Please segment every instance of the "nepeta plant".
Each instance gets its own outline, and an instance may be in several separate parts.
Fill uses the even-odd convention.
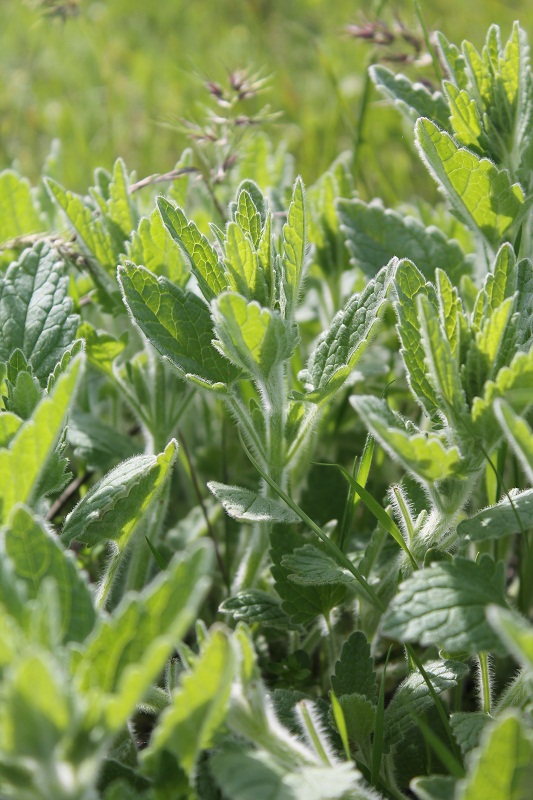
[[[99,169],[87,197],[72,194],[49,175],[36,191],[11,170],[0,174],[0,299],[2,410],[0,417],[0,795],[14,800],[225,799],[325,800],[395,798],[474,800],[528,799],[533,775],[531,700],[533,665],[531,524],[533,503],[533,275],[531,236],[533,86],[526,37],[517,24],[505,45],[494,25],[481,55],[467,42],[460,50],[438,35],[436,58],[445,79],[437,92],[377,65],[371,78],[413,124],[418,151],[447,201],[445,209],[391,210],[356,196],[344,155],[307,192],[282,151],[274,151],[264,135],[251,139],[214,199],[195,182],[191,152],[183,154],[165,196],[154,199],[151,181],[135,182],[119,159],[111,174]]]

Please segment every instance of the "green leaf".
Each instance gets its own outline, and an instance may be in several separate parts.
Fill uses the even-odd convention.
[[[385,401],[371,396],[351,396],[350,402],[375,437],[385,449],[409,471],[422,480],[432,482],[460,473],[462,462],[461,454],[457,447],[447,448],[440,437],[435,434],[418,432],[411,429],[399,415],[393,412]]]
[[[487,726],[482,736],[482,741],[472,760],[466,778],[459,783],[456,794],[456,800],[525,800],[530,799],[533,776],[533,738],[530,731],[525,727],[517,713],[511,712]]]
[[[109,540],[115,541],[120,551],[124,550],[141,520],[155,501],[169,476],[177,453],[177,443],[173,439],[162,454],[156,455],[147,455],[137,456],[125,461],[102,478],[80,501],[74,509],[66,518],[62,534],[63,541],[69,544],[73,541],[82,542],[90,546]]]
[[[20,417],[15,414],[8,411],[5,411],[0,414],[0,448],[7,448],[15,435],[21,426],[23,421]]]
[[[529,621],[520,616],[517,612],[499,608],[494,605],[487,610],[487,617],[491,626],[496,632],[508,651],[519,663],[525,667],[531,679],[533,675],[533,627]]]
[[[189,261],[191,270],[197,279],[199,287],[208,302],[228,288],[228,283],[223,265],[220,261],[216,251],[203,234],[201,234],[194,222],[188,220],[181,209],[172,205],[166,198],[159,197],[157,203],[164,224],[174,241],[178,244]]]
[[[494,603],[505,607],[503,562],[496,564],[485,554],[477,563],[458,557],[452,563],[440,562],[430,567],[416,572],[404,581],[384,616],[382,624],[382,634],[404,641],[419,641],[423,646],[440,645],[448,652],[466,652],[473,654],[483,651],[492,651],[500,655],[503,649],[485,618],[485,612],[488,605]]]
[[[95,416],[76,411],[69,416],[68,437],[68,442],[74,449],[76,456],[86,462],[88,468],[106,470],[118,461],[129,458],[137,453],[139,449],[130,438],[118,431],[113,427],[102,422]]]
[[[529,259],[522,259],[517,266],[516,288],[517,294],[516,307],[517,317],[516,328],[517,344],[520,350],[528,351],[533,344],[533,262]]]
[[[396,270],[397,260],[393,259],[387,266],[382,268],[374,280],[371,280],[361,294],[352,296],[342,310],[336,314],[328,330],[319,337],[316,347],[309,359],[307,367],[301,374],[300,378],[306,386],[306,400],[320,404],[341,387],[348,377],[367,346],[379,323]]]
[[[263,308],[256,302],[249,302],[240,294],[225,292],[213,302],[213,315],[215,332],[219,340],[219,346],[229,360],[262,382],[268,382],[274,369],[280,364],[291,357],[298,340],[298,334],[296,325],[283,319],[279,312]]]
[[[275,499],[263,497],[256,492],[239,487],[227,485],[212,481],[207,484],[209,489],[222,505],[229,516],[243,522],[256,522],[295,523],[300,521],[297,515],[283,503]]]
[[[144,266],[155,275],[167,277],[171,282],[184,288],[190,277],[190,272],[180,249],[176,247],[173,239],[164,224],[160,213],[156,208],[149,217],[141,217],[137,230],[132,233],[131,239],[126,245],[126,252],[128,259],[135,264]]]
[[[79,355],[71,364],[68,371],[59,377],[50,394],[45,396],[39,403],[30,419],[21,426],[7,449],[0,449],[0,489],[1,517],[4,521],[16,503],[32,503],[34,491],[47,464],[47,459],[53,451],[61,435],[67,410],[74,393],[83,362]]]
[[[416,137],[421,156],[432,175],[440,186],[460,219],[473,229],[480,232],[491,247],[496,248],[500,245],[503,237],[520,213],[524,202],[524,193],[518,183],[512,184],[509,173],[505,170],[499,170],[488,158],[480,158],[470,151],[455,144],[454,140],[428,119],[420,119],[415,126]]]
[[[486,713],[480,712],[458,712],[451,715],[450,720],[451,727],[455,738],[461,749],[462,754],[465,756],[473,750],[478,747],[482,732],[486,726],[490,721],[490,717]]]
[[[464,316],[464,310],[456,288],[452,284],[447,274],[441,269],[437,269],[435,273],[438,291],[437,294],[438,298],[439,312],[442,326],[444,330],[454,356],[459,357],[461,340],[461,320]]]
[[[498,538],[511,534],[522,532],[533,527],[533,489],[522,491],[513,490],[498,503],[480,511],[468,519],[462,521],[457,528],[457,533],[468,541],[480,541]]]
[[[64,642],[74,641],[81,642],[87,637],[94,625],[96,617],[91,594],[86,581],[76,567],[72,554],[62,550],[56,537],[32,516],[28,509],[18,506],[10,516],[4,534],[4,543],[5,551],[13,564],[17,578],[25,584],[29,599],[35,599],[44,581],[50,578],[54,581],[59,592],[62,636]]]
[[[505,435],[522,466],[529,481],[533,486],[533,432],[525,419],[514,413],[513,409],[506,403],[502,400],[496,400],[494,404],[494,413],[503,430]]]
[[[436,393],[427,375],[424,351],[420,335],[420,326],[417,311],[417,296],[422,295],[427,296],[436,308],[437,300],[434,287],[424,279],[423,275],[411,261],[404,259],[399,262],[395,277],[395,289],[397,300],[394,304],[399,323],[398,332],[402,346],[400,352],[403,358],[406,369],[408,383],[415,397],[422,407],[429,415],[433,415],[439,410],[440,406]]]
[[[280,600],[258,589],[248,589],[239,592],[225,600],[219,607],[220,613],[229,614],[237,622],[241,621],[249,625],[260,624],[266,627],[270,627],[286,629],[291,626],[288,616],[281,607]]]
[[[314,586],[342,584],[350,586],[354,584],[354,577],[344,570],[329,556],[317,547],[310,544],[306,544],[301,547],[297,548],[290,554],[283,556],[280,564],[289,571],[287,578],[297,584],[305,586]]]
[[[484,151],[490,148],[490,141],[485,133],[482,120],[476,102],[471,97],[467,91],[460,89],[448,81],[443,81],[443,87],[447,96],[451,112],[450,121],[456,140],[462,145],[474,150],[482,156]]]
[[[243,232],[237,224],[231,222],[227,224],[225,245],[226,255],[225,261],[228,271],[229,280],[232,289],[251,300],[255,300],[261,304],[268,305],[269,301],[269,293],[265,274],[250,234]]]
[[[47,242],[40,242],[31,249],[24,250],[18,261],[11,264],[0,283],[0,327],[2,334],[0,341],[0,360],[7,361],[15,349],[20,349],[32,367],[35,375],[43,386],[64,352],[74,340],[79,318],[72,313],[72,301],[68,295],[69,279],[62,262]]]
[[[183,376],[190,378],[198,377],[213,388],[220,388],[220,384],[230,383],[238,377],[239,371],[216,351],[212,344],[214,333],[209,308],[197,295],[179,288],[163,277],[157,277],[144,268],[129,265],[119,268],[118,277],[123,291],[124,301],[134,321],[160,354],[168,359]]]
[[[385,712],[385,730],[384,743],[387,748],[400,742],[408,729],[414,725],[413,717],[420,716],[433,705],[434,700],[424,677],[417,671],[413,671],[408,676],[398,687]],[[424,669],[436,693],[440,694],[457,685],[458,682],[468,674],[468,666],[460,662],[437,660],[424,664]]]
[[[140,595],[132,594],[126,595],[112,617],[104,620],[97,626],[76,666],[74,679],[79,691],[91,698],[94,705],[93,713],[96,721],[100,713],[104,715],[105,723],[110,730],[120,730],[152,682],[160,672],[177,641],[184,636],[196,616],[199,605],[204,598],[211,582],[209,576],[212,565],[212,553],[205,540],[183,553],[177,554],[166,569]]]
[[[396,74],[382,65],[372,65],[368,71],[374,83],[380,92],[393,101],[394,105],[414,123],[421,117],[427,117],[435,121],[441,128],[449,129],[449,122],[450,110],[445,99],[440,91],[430,92],[424,84],[418,82],[414,83],[401,73]]]
[[[337,201],[337,209],[352,262],[370,277],[374,277],[382,266],[388,263],[395,255],[399,258],[408,258],[415,263],[426,279],[433,279],[436,265],[445,271],[454,283],[458,282],[462,275],[471,273],[471,265],[457,241],[449,238],[435,226],[426,227],[413,217],[385,208],[380,200],[373,200],[369,205],[358,199],[342,199]]]
[[[117,339],[111,335],[102,331],[97,331],[89,322],[84,322],[79,327],[77,331],[77,335],[85,340],[85,351],[87,359],[91,365],[108,375],[113,375],[113,363],[118,356],[123,352],[126,346],[126,341],[124,337]]]
[[[283,285],[286,303],[286,315],[288,319],[292,318],[298,302],[301,285],[305,270],[308,222],[307,218],[306,201],[303,183],[301,178],[297,178],[293,188],[292,200],[288,212],[287,221],[283,228],[282,250],[283,254],[282,262],[283,266]]]
[[[335,665],[335,675],[331,676],[331,685],[337,696],[356,694],[362,695],[375,705],[377,698],[377,681],[374,669],[374,661],[371,655],[370,645],[362,631],[353,632],[343,646],[340,658]]]
[[[129,190],[129,181],[124,160],[118,157],[113,166],[112,179],[109,184],[108,189],[108,197],[105,210],[108,217],[120,231],[123,243],[129,238],[131,233],[137,226],[137,217],[132,200],[132,196]]]
[[[260,189],[253,181],[245,180],[239,187],[237,191],[237,199],[234,212],[234,219],[237,224],[243,233],[249,234],[254,248],[258,249],[261,238],[263,228],[266,221],[267,210],[265,200]]]
[[[12,170],[6,170],[0,173],[0,247],[18,237],[45,231],[46,229],[33,201],[29,182]]]
[[[217,628],[211,633],[192,670],[183,674],[180,684],[173,697],[172,702],[163,713],[152,736],[149,748],[143,752],[143,762],[150,772],[150,761],[158,751],[167,750],[176,756],[181,767],[191,776],[201,751],[208,748],[212,744],[213,738],[224,719],[230,695],[235,668],[235,655],[228,635],[222,628]]]
[[[489,313],[496,310],[503,302],[506,298],[510,297],[515,293],[519,269],[513,247],[508,243],[504,243],[497,252],[492,272],[488,274],[485,284],[485,288]],[[520,271],[523,271],[525,267],[529,266],[531,272],[531,265],[520,261]]]
[[[410,787],[418,800],[455,800],[456,779],[450,776],[437,775],[433,775],[429,777],[422,777],[416,778],[410,783]]]
[[[376,706],[363,695],[354,693],[355,694],[341,695],[338,699],[344,718],[348,737],[359,744],[365,746],[370,735],[374,731],[376,716]]]

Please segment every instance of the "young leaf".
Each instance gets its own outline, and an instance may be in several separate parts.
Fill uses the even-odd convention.
[[[209,748],[217,731],[223,721],[230,696],[235,669],[235,655],[228,634],[221,628],[217,628],[210,635],[191,671],[184,673],[180,685],[174,695],[171,703],[163,713],[152,736],[149,748],[143,752],[143,763],[146,770],[150,773],[150,762],[163,750],[168,751],[174,755],[183,769],[191,776],[201,751]]]
[[[335,665],[335,673],[331,678],[331,685],[338,697],[356,693],[362,695],[375,704],[377,697],[377,683],[373,659],[371,655],[370,646],[364,634],[359,631],[353,632],[343,646],[340,658]]]
[[[421,83],[412,83],[403,73],[395,74],[383,65],[372,65],[369,70],[370,75],[374,83],[380,92],[393,101],[394,105],[414,124],[420,117],[427,117],[433,120],[443,129],[449,129],[450,110],[445,99],[440,91],[431,93],[426,86]]]
[[[163,277],[158,278],[142,267],[128,266],[119,268],[118,277],[123,291],[124,301],[134,321],[161,355],[167,358],[183,376],[192,378],[197,377],[213,388],[220,388],[220,384],[230,383],[238,377],[240,370],[220,355],[212,345],[214,334],[209,308],[197,295],[179,288]]]
[[[382,634],[405,641],[419,641],[423,646],[440,645],[448,652],[466,652],[473,654],[483,651],[492,651],[501,655],[503,649],[486,620],[485,613],[487,605],[495,603],[505,608],[503,562],[496,564],[485,554],[477,563],[458,557],[451,563],[441,562],[414,573],[403,583],[384,616],[382,624]]]
[[[288,212],[287,221],[283,228],[283,284],[287,307],[286,312],[288,319],[292,319],[298,300],[305,267],[307,240],[307,226],[308,228],[305,194],[302,179],[298,178],[294,185],[291,203]]]
[[[63,552],[56,537],[40,524],[24,506],[17,506],[10,516],[4,534],[5,553],[11,559],[17,578],[25,584],[29,600],[36,598],[44,580],[53,579],[59,592],[62,636],[64,642],[76,641],[81,642],[87,637],[94,625],[96,617],[91,594],[86,581],[75,565],[71,553]]]
[[[45,227],[32,199],[29,182],[12,170],[6,170],[0,173],[0,246],[18,237],[43,231]]]
[[[4,521],[12,507],[17,503],[32,503],[33,495],[43,472],[47,465],[47,459],[53,451],[63,430],[65,416],[75,390],[82,365],[82,359],[79,355],[71,364],[68,371],[59,377],[50,394],[45,396],[39,403],[30,419],[21,426],[7,448],[0,450],[0,499],[1,507],[0,516]]]
[[[370,281],[360,295],[353,295],[342,310],[338,312],[332,321],[330,328],[321,335],[305,369],[299,376],[306,386],[306,400],[316,403],[321,403],[340,388],[350,374],[376,330],[396,271],[397,260],[393,258],[389,264],[381,269],[374,279]]]
[[[250,300],[254,300],[263,305],[268,305],[269,299],[269,293],[266,279],[261,262],[250,235],[246,233],[235,223],[230,222],[227,226],[225,246],[226,254],[226,264],[228,271],[231,288]]]
[[[533,432],[525,419],[516,414],[510,406],[502,400],[496,400],[493,407],[495,415],[503,430],[505,435],[522,466],[531,484],[533,485]],[[525,495],[529,493],[524,492]]]
[[[212,481],[207,484],[208,488],[223,506],[228,515],[242,522],[255,522],[296,523],[300,521],[297,515],[283,503],[275,499],[263,497],[256,492],[238,487],[230,486]]]
[[[166,198],[159,197],[157,203],[164,224],[174,241],[178,244],[189,261],[191,270],[197,279],[199,287],[208,302],[228,288],[228,284],[223,264],[219,260],[217,253],[205,236],[201,234],[194,222],[188,220],[181,209],[173,206]]]
[[[374,277],[382,266],[387,263],[395,256],[399,258],[408,258],[415,263],[426,279],[433,279],[436,265],[446,272],[454,283],[458,283],[462,275],[471,273],[471,265],[457,241],[448,239],[443,232],[434,226],[426,227],[413,217],[402,215],[395,211],[384,208],[381,201],[374,200],[367,204],[358,199],[342,199],[336,202],[342,229],[346,237],[346,243],[354,264],[360,268],[367,276]]]
[[[156,208],[150,216],[141,218],[137,230],[132,233],[131,238],[126,245],[126,252],[128,260],[138,265],[143,265],[152,273],[159,276],[163,275],[173,283],[183,288],[191,277],[182,253],[175,243],[163,222],[159,212]]]
[[[68,295],[69,279],[62,262],[47,242],[40,242],[31,249],[25,250],[17,261],[11,264],[0,282],[0,327],[2,334],[0,341],[0,361],[8,361],[14,350],[20,349],[33,369],[33,373],[39,380],[42,386],[46,385],[48,377],[65,351],[74,340],[79,318],[72,313],[72,301]]]
[[[499,170],[488,158],[481,158],[465,148],[458,147],[450,135],[440,130],[430,119],[419,119],[415,127],[417,142],[421,156],[435,180],[439,183],[457,215],[470,227],[480,232],[492,248],[497,248],[506,232],[515,221],[522,209],[524,198],[523,190],[518,183],[512,184],[509,173],[505,170]]]
[[[496,504],[480,511],[468,519],[462,521],[457,528],[457,533],[468,541],[480,541],[498,538],[507,535],[521,532],[533,527],[533,489],[522,491],[513,491]]]

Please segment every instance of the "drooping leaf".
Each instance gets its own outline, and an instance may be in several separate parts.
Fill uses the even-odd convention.
[[[299,585],[308,586],[319,586],[328,584],[332,585],[339,584],[353,587],[354,577],[345,571],[329,556],[317,547],[310,544],[306,544],[294,550],[291,554],[283,556],[281,562],[282,567],[288,570],[288,579]]]
[[[15,349],[21,349],[41,384],[45,386],[49,375],[76,336],[78,317],[72,313],[72,301],[68,295],[69,279],[64,269],[64,264],[47,242],[41,242],[23,252],[19,260],[11,264],[0,282],[0,360],[7,361]]]
[[[240,521],[249,522],[257,522],[296,523],[300,521],[296,514],[284,503],[272,498],[263,497],[256,492],[239,487],[230,486],[212,481],[207,484],[211,492],[221,503],[228,515]]]
[[[473,654],[483,651],[492,651],[501,655],[503,648],[485,618],[486,607],[495,603],[505,608],[503,562],[496,564],[485,554],[477,563],[458,557],[451,563],[441,562],[416,572],[403,582],[383,618],[382,631],[384,635],[404,641],[419,641],[423,645],[440,645],[448,652],[467,652]]]

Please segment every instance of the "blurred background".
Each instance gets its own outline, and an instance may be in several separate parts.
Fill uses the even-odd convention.
[[[100,0],[0,0],[0,169],[13,166],[34,181],[44,166],[72,190],[85,190],[97,165],[109,168],[119,154],[139,178],[171,170],[192,137],[197,147],[208,140],[215,116],[229,114],[241,121],[243,136],[256,127],[264,127],[275,142],[285,142],[307,184],[313,182],[340,152],[357,144],[357,178],[363,194],[381,196],[389,204],[420,190],[419,182],[431,183],[423,169],[414,173],[410,132],[367,82],[366,66],[377,59],[394,69],[437,85],[414,1],[310,0]],[[480,48],[490,23],[497,22],[506,38],[515,18],[533,35],[533,5],[530,0],[421,0],[419,6],[429,31],[440,30],[456,44],[466,37]],[[231,104],[240,91],[242,102]]]

